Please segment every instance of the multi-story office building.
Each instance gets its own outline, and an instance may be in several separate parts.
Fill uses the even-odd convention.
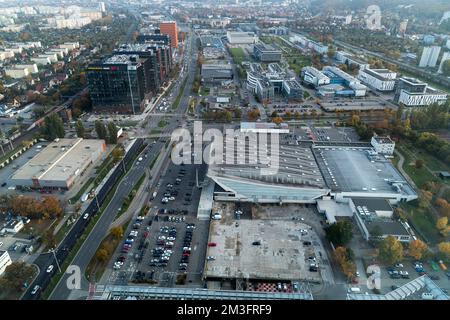
[[[399,104],[403,104],[407,106],[427,106],[436,103],[443,104],[447,99],[447,94],[428,86],[427,84],[415,78],[410,78],[404,77],[399,79],[396,89],[394,97],[394,101]]]
[[[283,81],[282,88],[282,92],[284,96],[288,99],[298,99],[302,98],[303,94],[303,91],[301,85],[295,80],[285,80],[287,81]]]
[[[261,61],[262,62],[277,62],[281,61],[281,51],[276,49],[272,46],[260,43],[254,45],[253,50],[253,54],[257,60]]]
[[[139,57],[144,59],[143,64],[144,70],[145,92],[148,93],[150,92],[155,93],[158,91],[160,84],[160,67],[156,51],[151,44],[122,44],[119,48],[114,50],[113,53],[115,55],[121,55],[125,54],[130,55],[138,55]]]
[[[424,47],[421,58],[419,63],[419,67],[434,67],[436,66],[439,55],[441,48],[438,46],[426,46],[428,47]]]
[[[155,32],[156,33],[150,34],[139,34],[137,38],[137,42],[141,43],[152,42],[162,42],[166,45],[171,45],[171,39],[169,35]]]
[[[301,71],[301,76],[304,83],[317,87],[322,85],[326,85],[330,83],[330,78],[320,71],[313,67],[304,67]]]
[[[160,32],[161,34],[165,34],[170,36],[171,43],[171,47],[174,48],[178,48],[178,30],[177,25],[175,21],[165,21],[160,23]]]
[[[114,55],[98,63],[91,63],[87,69],[87,78],[94,111],[104,111],[136,114],[141,112],[146,91],[144,66],[145,60],[136,55]]]
[[[367,69],[359,70],[358,79],[362,81],[366,85],[376,90],[381,91],[393,91],[395,86],[395,81],[397,74],[387,69]]]

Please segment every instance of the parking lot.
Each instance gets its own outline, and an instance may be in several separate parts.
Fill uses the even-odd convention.
[[[199,183],[201,183],[206,171],[206,167],[197,165],[185,165],[175,166],[170,162],[157,185],[156,196],[149,203],[150,210],[148,215],[130,223],[126,232],[127,238],[117,250],[110,264],[111,272],[108,280],[109,284],[146,283],[173,288],[177,283],[177,276],[185,274],[185,279],[179,283],[194,286],[202,286],[202,273],[204,264],[209,221],[199,221],[196,216],[201,189],[196,187],[196,172],[198,168]]]

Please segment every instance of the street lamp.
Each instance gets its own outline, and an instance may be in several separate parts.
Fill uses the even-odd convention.
[[[53,255],[57,265],[58,269],[60,273],[62,272],[57,258],[55,252],[55,248],[53,248],[49,251],[51,251]]]

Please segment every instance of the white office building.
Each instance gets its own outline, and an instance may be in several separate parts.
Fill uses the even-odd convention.
[[[421,58],[419,63],[419,67],[435,67],[440,53],[441,48],[438,46],[427,46],[429,47],[424,47]]]
[[[313,67],[304,67],[301,71],[301,73],[302,79],[305,83],[310,84],[316,87],[329,84],[330,82],[330,78],[320,71]]]
[[[251,32],[236,32],[228,31],[227,34],[227,39],[230,44],[253,44],[257,42],[258,38],[255,33]]]
[[[388,136],[379,136],[375,134],[372,138],[371,140],[371,144],[377,153],[388,155],[392,155],[394,152],[395,146],[395,142]]]
[[[367,69],[359,70],[358,78],[361,82],[370,87],[376,90],[381,91],[393,91],[395,86],[395,80],[398,74],[387,69],[371,69],[365,68]]]

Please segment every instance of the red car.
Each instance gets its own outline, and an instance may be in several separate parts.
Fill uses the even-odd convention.
[[[217,244],[213,242],[212,243],[208,243],[208,246],[211,247],[215,247]]]
[[[149,234],[147,231],[146,232],[145,231],[143,235],[145,239],[146,238],[147,238]]]
[[[190,255],[190,253],[183,253],[184,258],[185,257],[189,257]]]

